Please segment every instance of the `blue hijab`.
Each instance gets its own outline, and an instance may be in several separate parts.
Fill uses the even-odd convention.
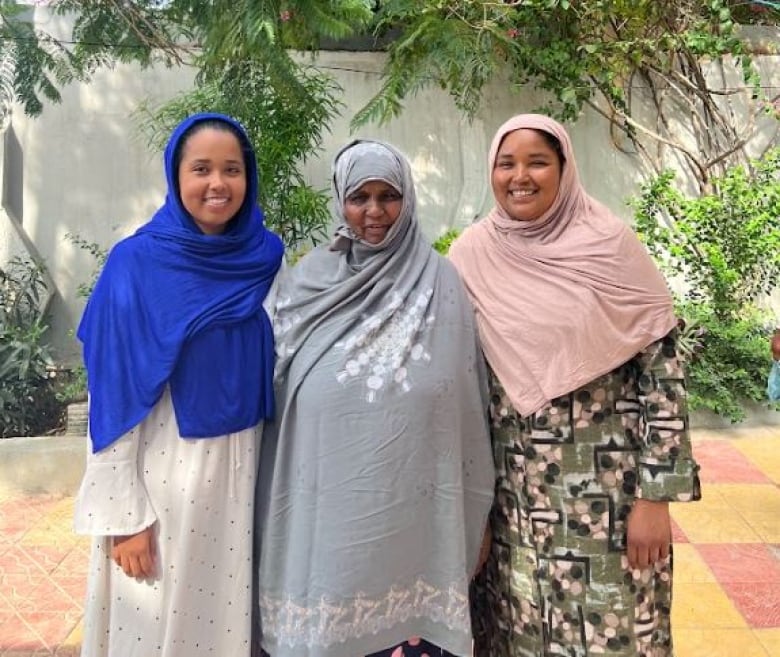
[[[283,248],[280,238],[266,229],[258,202],[257,164],[249,139],[239,123],[227,116],[205,112],[188,117],[174,131],[165,149],[164,160],[168,189],[165,202],[148,223],[113,247],[86,307],[77,334],[82,343],[90,397],[89,423],[93,452],[106,447],[145,419],[169,384],[180,436],[190,438],[206,438],[243,430],[272,415],[274,403],[272,382],[274,357],[272,325],[262,305],[281,263]],[[215,120],[227,123],[240,138],[247,177],[245,201],[220,235],[204,235],[181,203],[175,159],[183,138],[196,123]]]

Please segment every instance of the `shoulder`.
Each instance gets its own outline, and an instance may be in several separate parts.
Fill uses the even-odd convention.
[[[328,244],[323,244],[313,248],[302,256],[292,265],[287,268],[291,272],[305,273],[312,270],[317,270],[337,262],[339,258],[339,253],[331,250]]]
[[[292,264],[287,264],[279,275],[280,289],[287,293],[298,288],[318,288],[330,281],[338,267],[339,254],[329,250],[328,245],[322,245],[314,248]]]
[[[439,276],[445,281],[455,280],[460,281],[459,276],[456,268],[449,258],[442,255],[434,251],[433,253],[433,257],[437,264],[439,269]]]
[[[456,259],[466,254],[471,253],[479,249],[481,241],[486,232],[486,221],[483,219],[464,228],[458,237],[452,243],[447,256],[452,259]]]
[[[134,234],[121,240],[112,246],[107,255],[103,270],[103,275],[115,275],[121,272],[127,273],[142,265],[142,259],[149,249],[149,236],[144,234]]]

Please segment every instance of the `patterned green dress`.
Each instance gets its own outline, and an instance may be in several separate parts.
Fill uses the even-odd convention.
[[[613,657],[669,657],[673,654],[670,627],[672,559],[641,571],[626,567],[626,520],[635,499],[688,501],[700,498],[698,467],[692,457],[688,431],[685,384],[673,332],[620,367],[568,395],[556,399],[531,417],[518,417],[495,374],[491,373],[491,425],[497,472],[496,498],[491,518],[493,543],[488,563],[473,584],[472,609],[476,657],[581,657],[604,654]]]

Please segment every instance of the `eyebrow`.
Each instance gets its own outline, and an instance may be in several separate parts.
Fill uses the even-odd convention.
[[[545,157],[554,157],[556,153],[540,152],[532,152],[526,156],[530,158]],[[496,160],[505,159],[513,159],[515,156],[511,153],[500,153],[496,155]]]
[[[192,160],[184,160],[191,164],[210,163],[213,161],[209,158],[197,158]],[[244,164],[240,159],[230,159],[225,161],[226,163],[235,164]]]

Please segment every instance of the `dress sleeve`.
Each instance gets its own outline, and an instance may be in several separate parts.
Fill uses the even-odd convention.
[[[97,453],[93,453],[88,443],[86,470],[75,502],[74,529],[77,534],[104,536],[118,536],[135,534],[154,523],[157,518],[138,470],[138,450],[144,424],[142,423]]]
[[[639,478],[637,497],[649,500],[664,501],[691,501],[701,499],[699,467],[693,458],[690,437],[685,378],[682,360],[677,349],[677,330],[673,329],[667,336],[651,344],[636,356],[639,367],[638,386],[640,409],[640,435],[642,446],[638,464]]]

